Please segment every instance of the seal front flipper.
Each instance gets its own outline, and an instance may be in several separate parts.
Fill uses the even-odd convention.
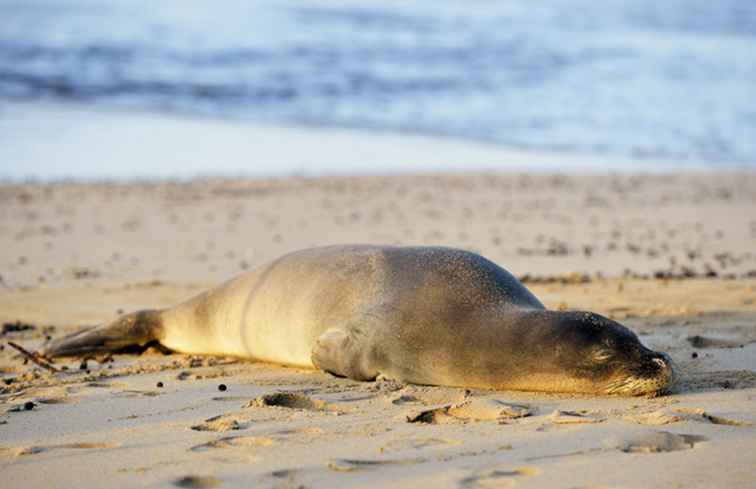
[[[330,328],[318,337],[311,353],[311,359],[314,366],[334,375],[362,381],[374,381],[379,372],[370,366],[370,349],[368,345],[368,339],[358,331],[350,328],[345,330],[337,328]]]
[[[160,311],[154,310],[144,310],[125,315],[110,324],[83,330],[55,340],[43,349],[41,353],[44,357],[50,358],[64,356],[75,356],[96,353],[114,352],[132,346],[142,346],[152,341],[159,340],[162,329],[162,322]]]

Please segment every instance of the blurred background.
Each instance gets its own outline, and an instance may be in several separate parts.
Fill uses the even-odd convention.
[[[415,171],[447,169],[563,169],[570,165],[590,170],[713,167],[756,167],[756,3],[752,0],[512,0],[508,1],[258,0],[244,2],[184,0],[0,0],[0,177],[7,179],[190,176],[200,173],[265,175]]]

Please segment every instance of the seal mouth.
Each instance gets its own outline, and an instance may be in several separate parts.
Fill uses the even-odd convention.
[[[605,385],[604,391],[608,394],[631,396],[641,396],[654,397],[666,394],[677,379],[676,369],[672,360],[666,353],[653,352],[652,356],[644,360],[638,367],[623,375],[617,376]]]

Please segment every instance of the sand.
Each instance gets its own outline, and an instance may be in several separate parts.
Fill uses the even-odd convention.
[[[3,488],[229,487],[312,488],[369,487],[541,488],[754,487],[756,455],[756,174],[719,172],[672,175],[559,176],[527,174],[423,175],[269,179],[210,179],[176,182],[17,184],[0,185],[0,341],[0,464]],[[49,338],[115,318],[120,312],[175,303],[283,253],[308,246],[349,242],[450,245],[481,252],[518,275],[549,308],[593,310],[619,320],[638,333],[647,346],[669,352],[680,368],[680,382],[670,395],[653,399],[484,391],[349,381],[317,372],[223,358],[204,358],[149,350],[141,354],[56,362],[57,374],[25,361],[7,341],[35,350]]]

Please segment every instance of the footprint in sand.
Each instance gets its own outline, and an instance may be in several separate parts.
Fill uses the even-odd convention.
[[[605,418],[601,417],[589,412],[565,411],[556,410],[549,416],[549,420],[554,424],[586,424],[599,423],[605,421]]]
[[[179,465],[186,461],[180,460],[173,460],[171,461],[167,461],[157,462],[153,464],[149,465],[140,466],[130,465],[117,469],[117,473],[130,473],[141,474],[157,469],[161,468],[174,466]]]
[[[212,489],[221,485],[221,480],[210,476],[186,476],[174,481],[173,484],[179,487],[191,489]]]
[[[281,469],[269,473],[268,476],[272,478],[275,482],[271,489],[305,489],[305,486],[296,482],[295,476],[299,476],[303,470],[297,469]]]
[[[305,434],[314,435],[321,435],[325,433],[325,429],[318,427],[300,427],[294,428],[281,430],[276,432],[276,434],[285,435]]]
[[[345,393],[336,400],[340,403],[347,403],[365,401],[373,399],[379,396],[371,393],[367,394],[357,393]]]
[[[677,451],[691,449],[697,444],[708,440],[707,438],[697,435],[677,434],[661,431],[654,431],[645,433],[634,435],[624,439],[616,440],[609,440],[604,443],[609,448],[615,448],[626,453],[657,453]]]
[[[254,399],[243,407],[280,407],[301,410],[320,411],[339,412],[338,408],[322,400],[314,399],[301,393],[284,391],[264,395]]]
[[[191,447],[189,451],[198,452],[208,451],[216,449],[256,447],[269,446],[275,443],[273,439],[264,437],[248,436],[238,436],[234,437],[226,437],[216,440]]]
[[[22,447],[0,447],[0,457],[16,457],[36,454],[53,450],[80,449],[92,449],[115,448],[119,446],[118,444],[100,443],[83,442],[81,443],[76,443],[49,445]]]
[[[745,421],[727,418],[710,414],[702,409],[698,408],[687,408],[683,407],[672,410],[664,409],[649,413],[623,416],[624,419],[640,424],[647,425],[660,425],[669,424],[681,421],[690,421],[732,426],[750,426],[753,424]]]
[[[653,426],[657,426],[675,423],[683,420],[683,417],[675,414],[665,409],[649,412],[651,413],[630,414],[623,416],[622,419],[643,425]]]
[[[438,438],[409,438],[405,439],[398,439],[390,441],[379,449],[380,452],[393,452],[407,450],[417,450],[429,448],[460,445],[460,441]]]
[[[152,390],[125,390],[120,392],[114,393],[114,397],[134,398],[139,397],[156,397],[164,393]]]
[[[340,459],[335,459],[328,462],[328,469],[339,472],[349,472],[377,468],[394,465],[410,465],[424,462],[426,460],[422,458],[413,458],[409,459],[385,460]]]
[[[83,387],[100,389],[105,388],[125,388],[128,384],[121,382],[94,381],[86,383]],[[72,389],[78,389],[75,385]]]
[[[533,412],[531,408],[525,405],[511,404],[494,399],[473,399],[456,404],[447,405],[414,413],[407,416],[407,421],[411,423],[442,424],[458,421],[485,421],[496,420],[502,423],[510,419],[515,419],[530,416]]]
[[[534,412],[529,406],[525,405],[507,403],[494,399],[473,399],[450,407],[447,414],[462,419],[466,419],[479,421],[490,420],[515,419],[529,416]]]
[[[243,429],[245,426],[238,421],[241,419],[238,415],[221,415],[209,418],[200,423],[191,426],[190,429],[196,431],[203,431],[224,432]]]
[[[752,423],[745,421],[738,420],[727,418],[720,416],[712,415],[700,408],[690,408],[683,407],[675,409],[675,411],[683,416],[687,419],[695,421],[720,425],[739,426],[752,426]]]
[[[464,389],[437,387],[429,387],[407,386],[400,391],[390,399],[390,402],[396,405],[409,404],[420,404],[428,406],[444,404],[456,404],[464,402],[469,396],[470,392]]]
[[[250,398],[247,396],[219,396],[211,398],[213,401],[230,402],[235,402],[247,400]]]
[[[475,472],[471,475],[459,481],[459,487],[466,488],[477,489],[511,487],[515,485],[518,479],[534,476],[540,474],[540,469],[535,467],[525,466],[527,467],[509,468],[498,468],[500,467],[482,469]]]

